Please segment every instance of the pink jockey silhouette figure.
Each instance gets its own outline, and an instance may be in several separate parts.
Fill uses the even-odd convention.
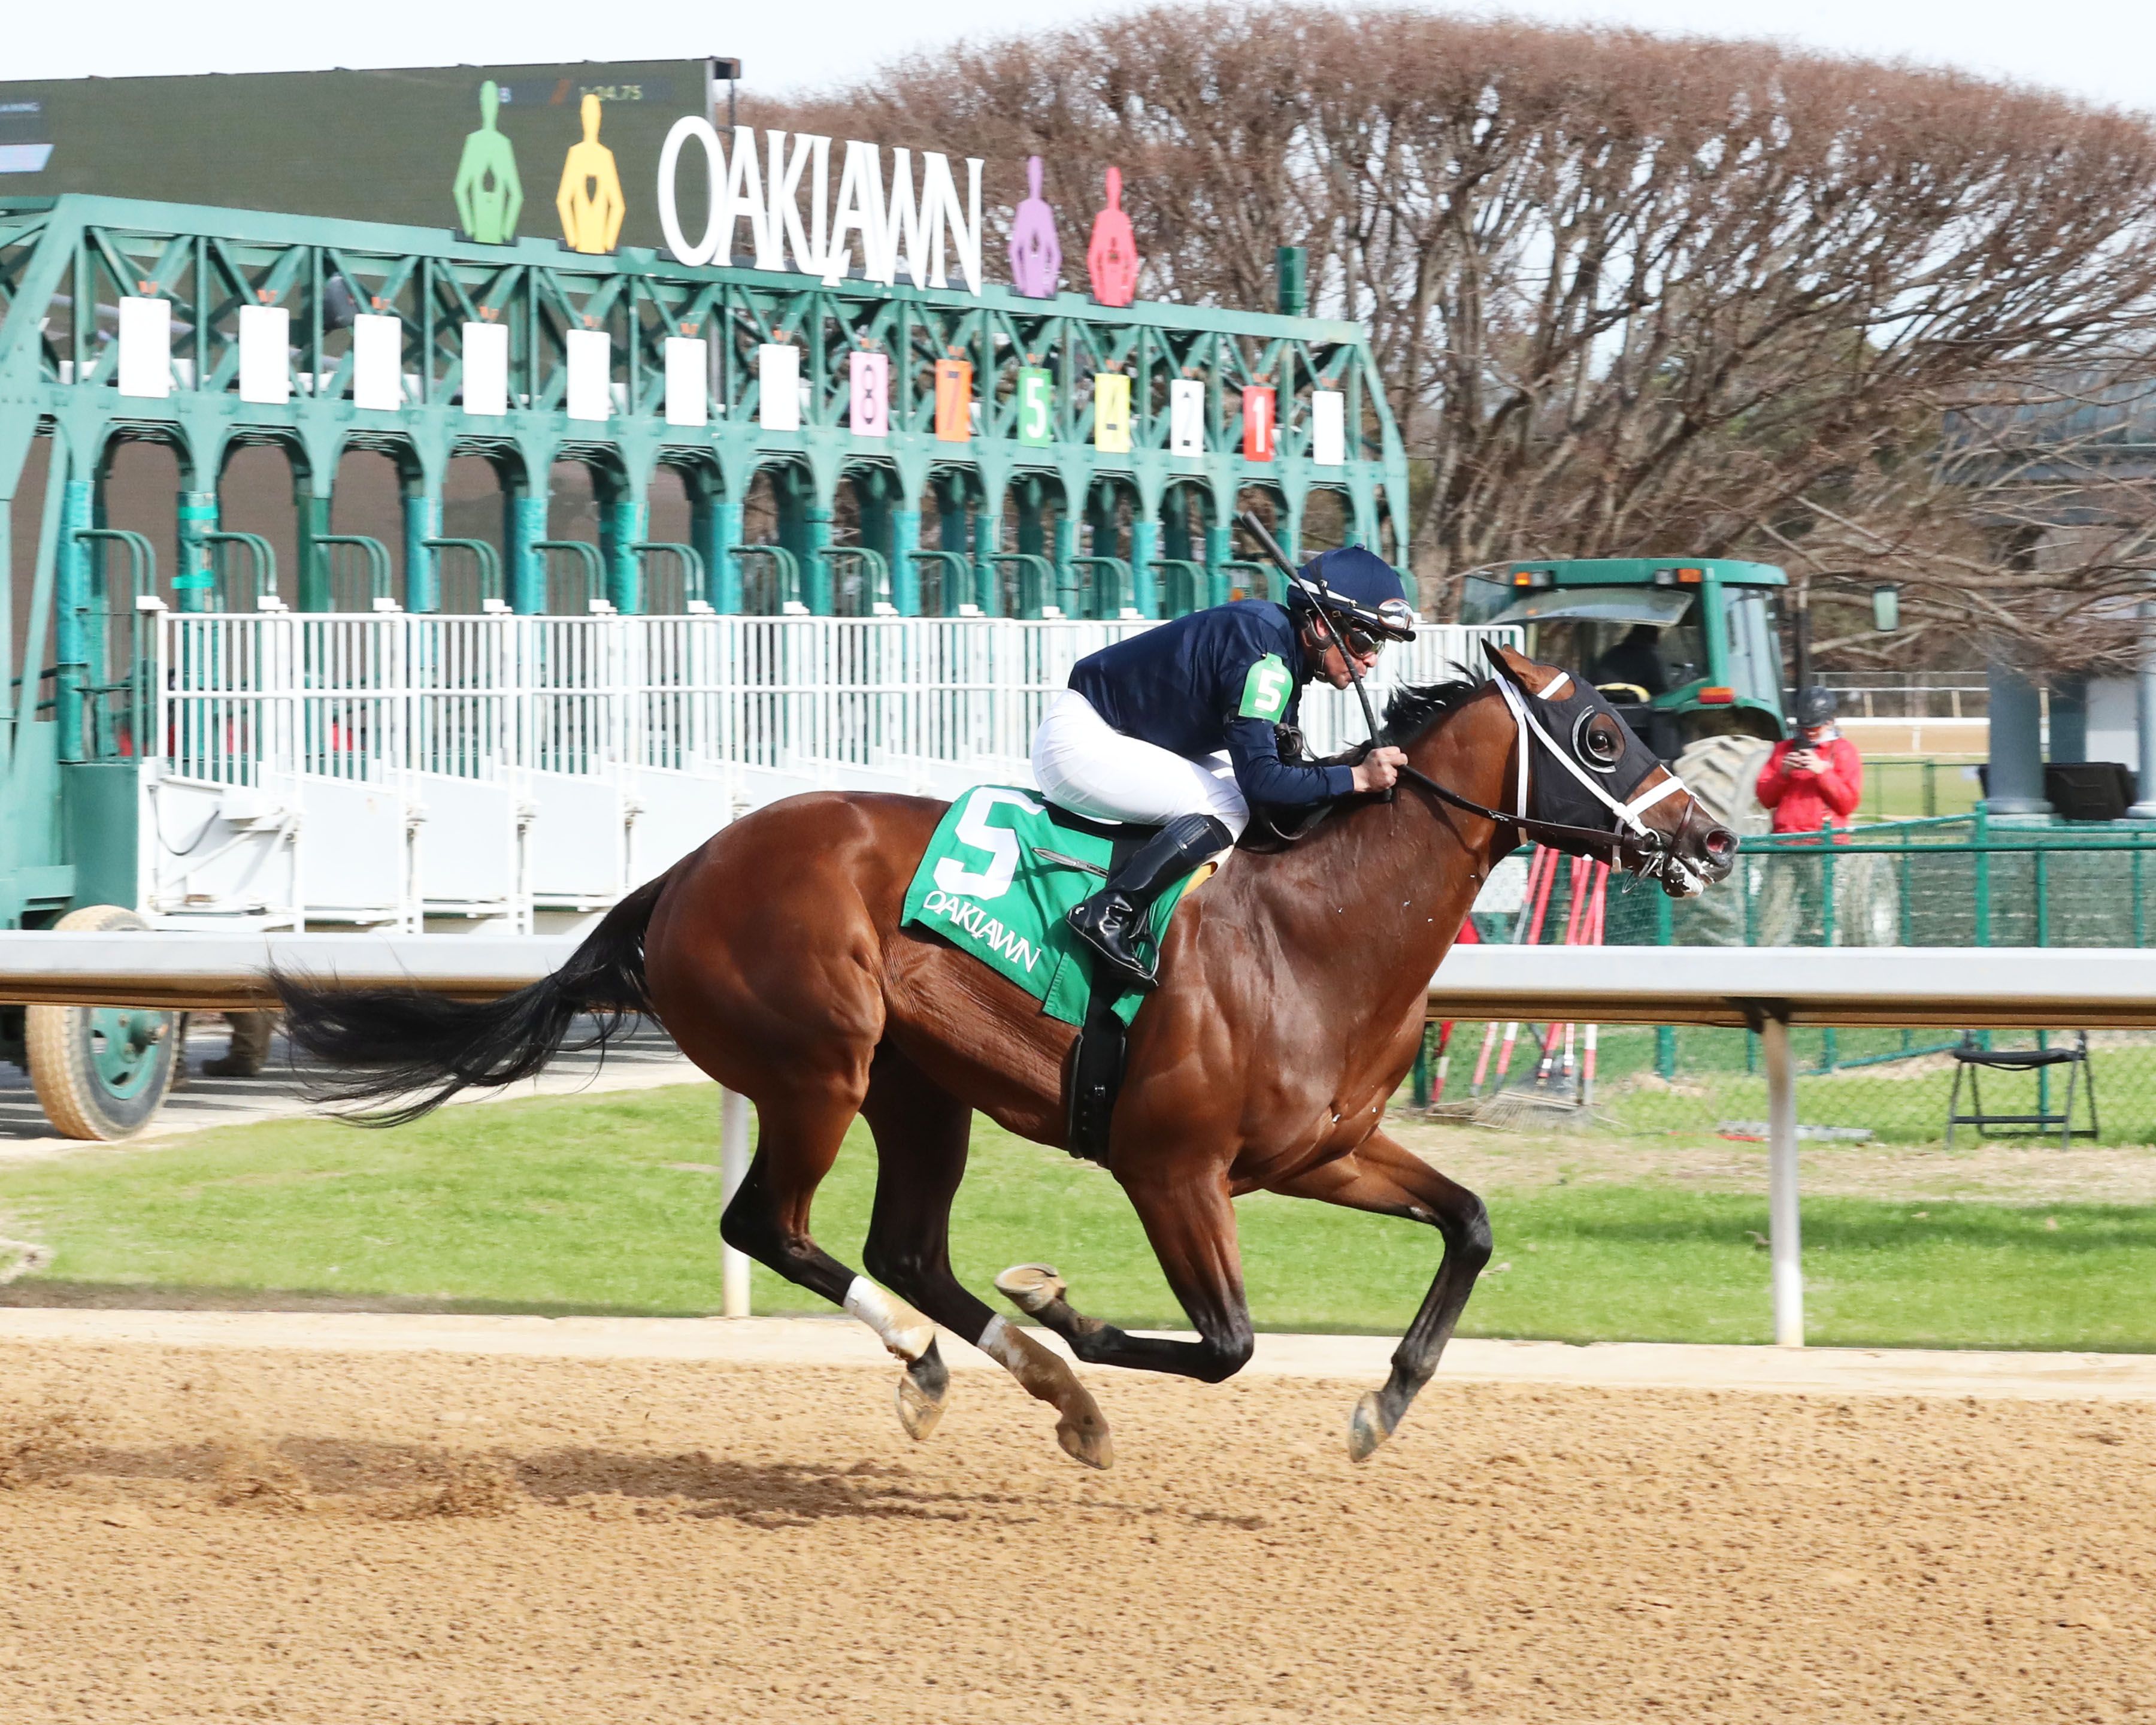
[[[1017,206],[1009,242],[1009,254],[1014,285],[1019,295],[1050,300],[1056,293],[1062,259],[1052,209],[1042,196],[1043,162],[1038,155],[1029,157],[1026,167],[1029,195]]]
[[[1132,225],[1121,207],[1122,178],[1119,168],[1111,166],[1106,172],[1106,205],[1096,216],[1087,255],[1088,270],[1096,299],[1104,305],[1127,306],[1133,301],[1137,271],[1137,260]]]

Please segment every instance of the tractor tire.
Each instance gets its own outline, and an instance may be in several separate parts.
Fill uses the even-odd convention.
[[[1742,839],[1765,834],[1771,828],[1771,815],[1757,798],[1754,787],[1774,745],[1755,737],[1728,734],[1702,738],[1686,747],[1672,767],[1695,799]],[[1707,888],[1700,896],[1671,905],[1671,938],[1678,945],[1739,946],[1745,944],[1747,921],[1742,895],[1748,890],[1749,873],[1741,865],[1728,880]]]
[[[1705,805],[1717,819],[1742,837],[1762,835],[1770,830],[1771,814],[1758,802],[1754,787],[1774,746],[1770,742],[1744,735],[1722,735],[1701,739],[1686,747],[1672,767],[1696,800]]]
[[[69,1138],[111,1142],[134,1136],[151,1125],[172,1084],[180,1042],[181,1014],[150,1009],[32,1005],[25,1008],[26,1060],[34,1090],[54,1129]],[[59,931],[87,932],[146,929],[148,925],[133,911],[114,906],[94,906],[74,911],[55,925]]]

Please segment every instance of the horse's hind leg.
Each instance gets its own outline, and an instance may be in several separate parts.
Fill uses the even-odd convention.
[[[996,1285],[1014,1304],[1063,1337],[1080,1361],[1183,1375],[1209,1383],[1224,1381],[1249,1361],[1255,1343],[1242,1283],[1235,1212],[1225,1180],[1217,1172],[1193,1178],[1169,1179],[1148,1172],[1147,1177],[1122,1181],[1170,1286],[1200,1337],[1197,1342],[1135,1335],[1078,1312],[1065,1301],[1063,1279],[1044,1265],[1019,1265],[996,1277]]]
[[[933,1360],[932,1377],[942,1374],[932,1322],[822,1250],[808,1231],[814,1194],[834,1163],[859,1098],[841,1094],[805,1095],[798,1092],[758,1101],[759,1142],[746,1178],[721,1218],[724,1240],[790,1281],[825,1297],[868,1324],[911,1370],[925,1360]]]
[[[1353,1153],[1274,1188],[1285,1194],[1315,1199],[1357,1209],[1419,1220],[1438,1228],[1445,1245],[1440,1266],[1420,1308],[1394,1355],[1389,1380],[1381,1390],[1364,1394],[1350,1415],[1349,1451],[1353,1461],[1364,1461],[1391,1435],[1419,1390],[1434,1373],[1491,1250],[1491,1240],[1486,1213],[1476,1194],[1450,1180],[1382,1132],[1373,1132]]]
[[[862,1111],[876,1137],[880,1168],[865,1259],[870,1273],[957,1334],[967,1336],[1009,1369],[1029,1393],[1057,1408],[1059,1444],[1077,1461],[1105,1469],[1112,1461],[1109,1428],[1093,1399],[1061,1358],[1003,1320],[957,1280],[947,1255],[950,1209],[965,1169],[972,1110],[924,1075],[888,1043],[879,1050]],[[901,1418],[915,1438],[926,1439],[940,1417],[947,1389],[947,1372],[932,1345],[900,1382]]]

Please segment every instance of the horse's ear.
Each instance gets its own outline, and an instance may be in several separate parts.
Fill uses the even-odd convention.
[[[1485,639],[1482,645],[1497,674],[1527,694],[1537,696],[1563,674],[1559,669],[1538,664],[1512,648]]]
[[[1521,687],[1531,691],[1527,673],[1533,668],[1532,663],[1514,649],[1486,638],[1481,644],[1485,652],[1497,675]]]

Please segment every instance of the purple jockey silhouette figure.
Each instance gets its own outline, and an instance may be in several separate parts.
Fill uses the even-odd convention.
[[[1127,306],[1133,301],[1137,271],[1137,260],[1132,225],[1121,207],[1122,178],[1119,168],[1111,166],[1106,171],[1106,204],[1096,216],[1087,255],[1088,270],[1096,299],[1104,305]]]
[[[1043,159],[1037,155],[1029,157],[1026,167],[1029,195],[1017,206],[1009,242],[1009,254],[1014,285],[1019,295],[1050,300],[1056,293],[1062,259],[1052,208],[1042,197]]]

